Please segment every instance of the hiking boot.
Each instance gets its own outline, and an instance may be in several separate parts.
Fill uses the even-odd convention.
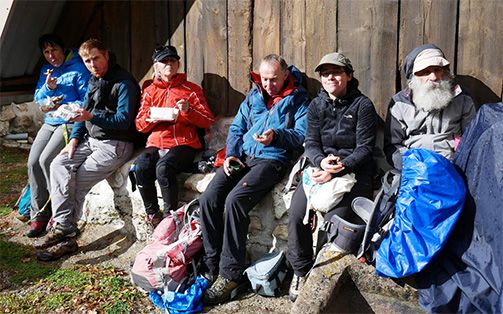
[[[26,232],[26,236],[30,238],[33,238],[42,236],[46,231],[46,230],[48,223],[47,221],[31,221],[29,230]]]
[[[67,238],[62,241],[48,248],[44,251],[36,253],[37,259],[41,261],[52,261],[58,259],[63,256],[69,254],[76,252],[78,250],[78,246],[77,242],[75,238]]]
[[[211,305],[215,305],[223,303],[232,299],[236,297],[239,289],[240,285],[239,283],[225,278],[223,276],[219,275],[216,280],[211,287],[206,289],[203,300],[205,304]]]
[[[207,288],[210,288],[217,279],[218,276],[213,274],[211,274],[207,272],[206,272],[202,274],[202,278],[203,276],[208,282]]]
[[[163,217],[162,213],[158,211],[154,214],[147,214],[146,218],[145,216],[145,221],[151,225],[152,225],[154,229],[156,228],[158,224],[162,221]]]
[[[290,285],[289,292],[289,297],[292,302],[295,302],[299,294],[299,293],[305,284],[306,280],[307,280],[307,276],[298,276],[294,274]]]
[[[78,230],[75,226],[68,227],[64,227],[60,224],[56,224],[55,227],[51,228],[47,234],[42,238],[38,240],[34,243],[34,249],[45,249],[58,243],[62,242],[66,239],[76,237],[78,234]]]

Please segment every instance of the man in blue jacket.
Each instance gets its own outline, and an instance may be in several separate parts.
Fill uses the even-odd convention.
[[[199,198],[203,236],[205,276],[212,284],[205,292],[204,301],[208,304],[217,304],[229,300],[240,284],[242,274],[245,268],[246,240],[250,220],[248,213],[283,177],[290,163],[293,151],[301,151],[306,131],[306,116],[308,104],[308,94],[305,88],[300,85],[301,73],[293,66],[289,67],[283,58],[277,55],[271,54],[262,59],[258,74],[251,72],[251,79],[255,85],[241,105],[230,128],[226,143],[226,157],[223,167],[219,169],[203,195]]]
[[[132,75],[115,63],[115,58],[104,46],[101,42],[95,39],[89,39],[79,47],[79,53],[92,76],[90,80],[83,108],[78,110],[75,117],[71,120],[76,121],[68,144],[54,160],[51,165],[51,192],[53,217],[55,224],[45,237],[35,243],[35,248],[47,250],[37,253],[37,257],[42,260],[50,260],[58,258],[64,254],[74,252],[78,249],[75,238],[78,233],[77,223],[81,216],[85,196],[94,185],[109,176],[118,168],[131,158],[133,151],[133,140],[136,134],[134,121],[140,101],[140,88]]]

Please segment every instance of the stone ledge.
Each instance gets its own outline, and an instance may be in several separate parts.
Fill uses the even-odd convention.
[[[353,255],[349,255],[342,253],[330,246],[323,247],[318,256],[319,261],[317,266],[312,269],[306,282],[291,310],[291,313],[300,313],[307,314],[328,313],[334,310],[333,306],[339,302],[347,302],[347,300],[339,300],[341,292],[347,287],[349,282],[354,283],[359,292],[382,295],[391,297],[399,303],[402,302],[407,306],[414,309],[414,312],[423,312],[417,305],[417,290],[407,285],[401,286],[391,279],[377,276],[375,273],[375,268],[369,265],[359,263]],[[389,308],[399,308],[399,306],[390,305]]]
[[[134,161],[139,152],[135,156],[121,167],[111,176],[95,185],[88,194],[84,203],[83,214],[80,224],[90,223],[103,224],[110,224],[118,228],[123,228],[137,239],[143,241],[148,240],[152,232],[151,228],[144,220],[145,215],[143,203],[138,190],[132,191],[131,183],[128,177],[130,166]],[[290,203],[293,191],[285,195],[281,192],[288,178],[286,176],[250,213],[251,221],[248,238],[248,251],[250,257],[253,261],[274,247],[278,249],[286,250],[287,244],[287,223],[288,219],[286,213]],[[198,197],[206,189],[214,174],[183,174],[179,176],[180,183],[183,187],[180,191],[180,200],[186,202]],[[162,205],[161,198],[158,202]]]

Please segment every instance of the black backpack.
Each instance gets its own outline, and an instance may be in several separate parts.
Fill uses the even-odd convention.
[[[366,220],[366,226],[361,244],[358,249],[357,258],[364,258],[366,262],[371,263],[375,262],[375,253],[392,226],[395,213],[395,204],[400,189],[401,173],[394,169],[386,171],[382,179],[382,185],[374,201],[361,197],[355,198],[352,203],[352,210],[358,213],[362,212],[369,216]]]
[[[397,170],[392,169],[387,171],[382,178],[383,183],[374,201],[363,197],[356,197],[352,203],[352,210],[356,214],[349,218],[343,218],[337,215],[333,215],[330,221],[326,221],[320,226],[320,230],[326,232],[327,236],[328,242],[332,243],[340,250],[346,253],[351,253],[356,254],[357,258],[364,257],[367,262],[372,263],[375,259],[374,254],[383,239],[389,230],[392,224],[395,210],[395,202],[399,191],[401,175]]]

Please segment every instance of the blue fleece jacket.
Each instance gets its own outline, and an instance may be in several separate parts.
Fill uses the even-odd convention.
[[[300,85],[301,73],[295,66],[290,66],[289,70],[295,82],[296,89],[268,110],[260,86],[255,85],[242,103],[230,127],[226,143],[226,157],[232,156],[240,158],[251,156],[258,158],[277,160],[286,163],[290,162],[292,151],[302,151],[307,126],[306,117],[309,100],[307,89]],[[275,134],[272,143],[266,146],[252,139],[254,134],[260,135],[268,129],[273,129]]]
[[[55,67],[48,63],[44,64],[41,69],[41,71],[34,95],[34,100],[38,102],[48,97],[52,97],[64,95],[64,99],[62,100],[62,104],[69,103],[78,103],[81,107],[87,91],[87,87],[90,76],[90,73],[85,66],[76,49],[69,49],[65,61],[60,67]],[[57,86],[55,90],[50,90],[45,83],[46,79],[45,73],[50,69],[54,70],[52,76],[57,78]],[[56,118],[52,117],[46,113],[44,122],[51,125],[59,125],[67,122],[60,118]]]

